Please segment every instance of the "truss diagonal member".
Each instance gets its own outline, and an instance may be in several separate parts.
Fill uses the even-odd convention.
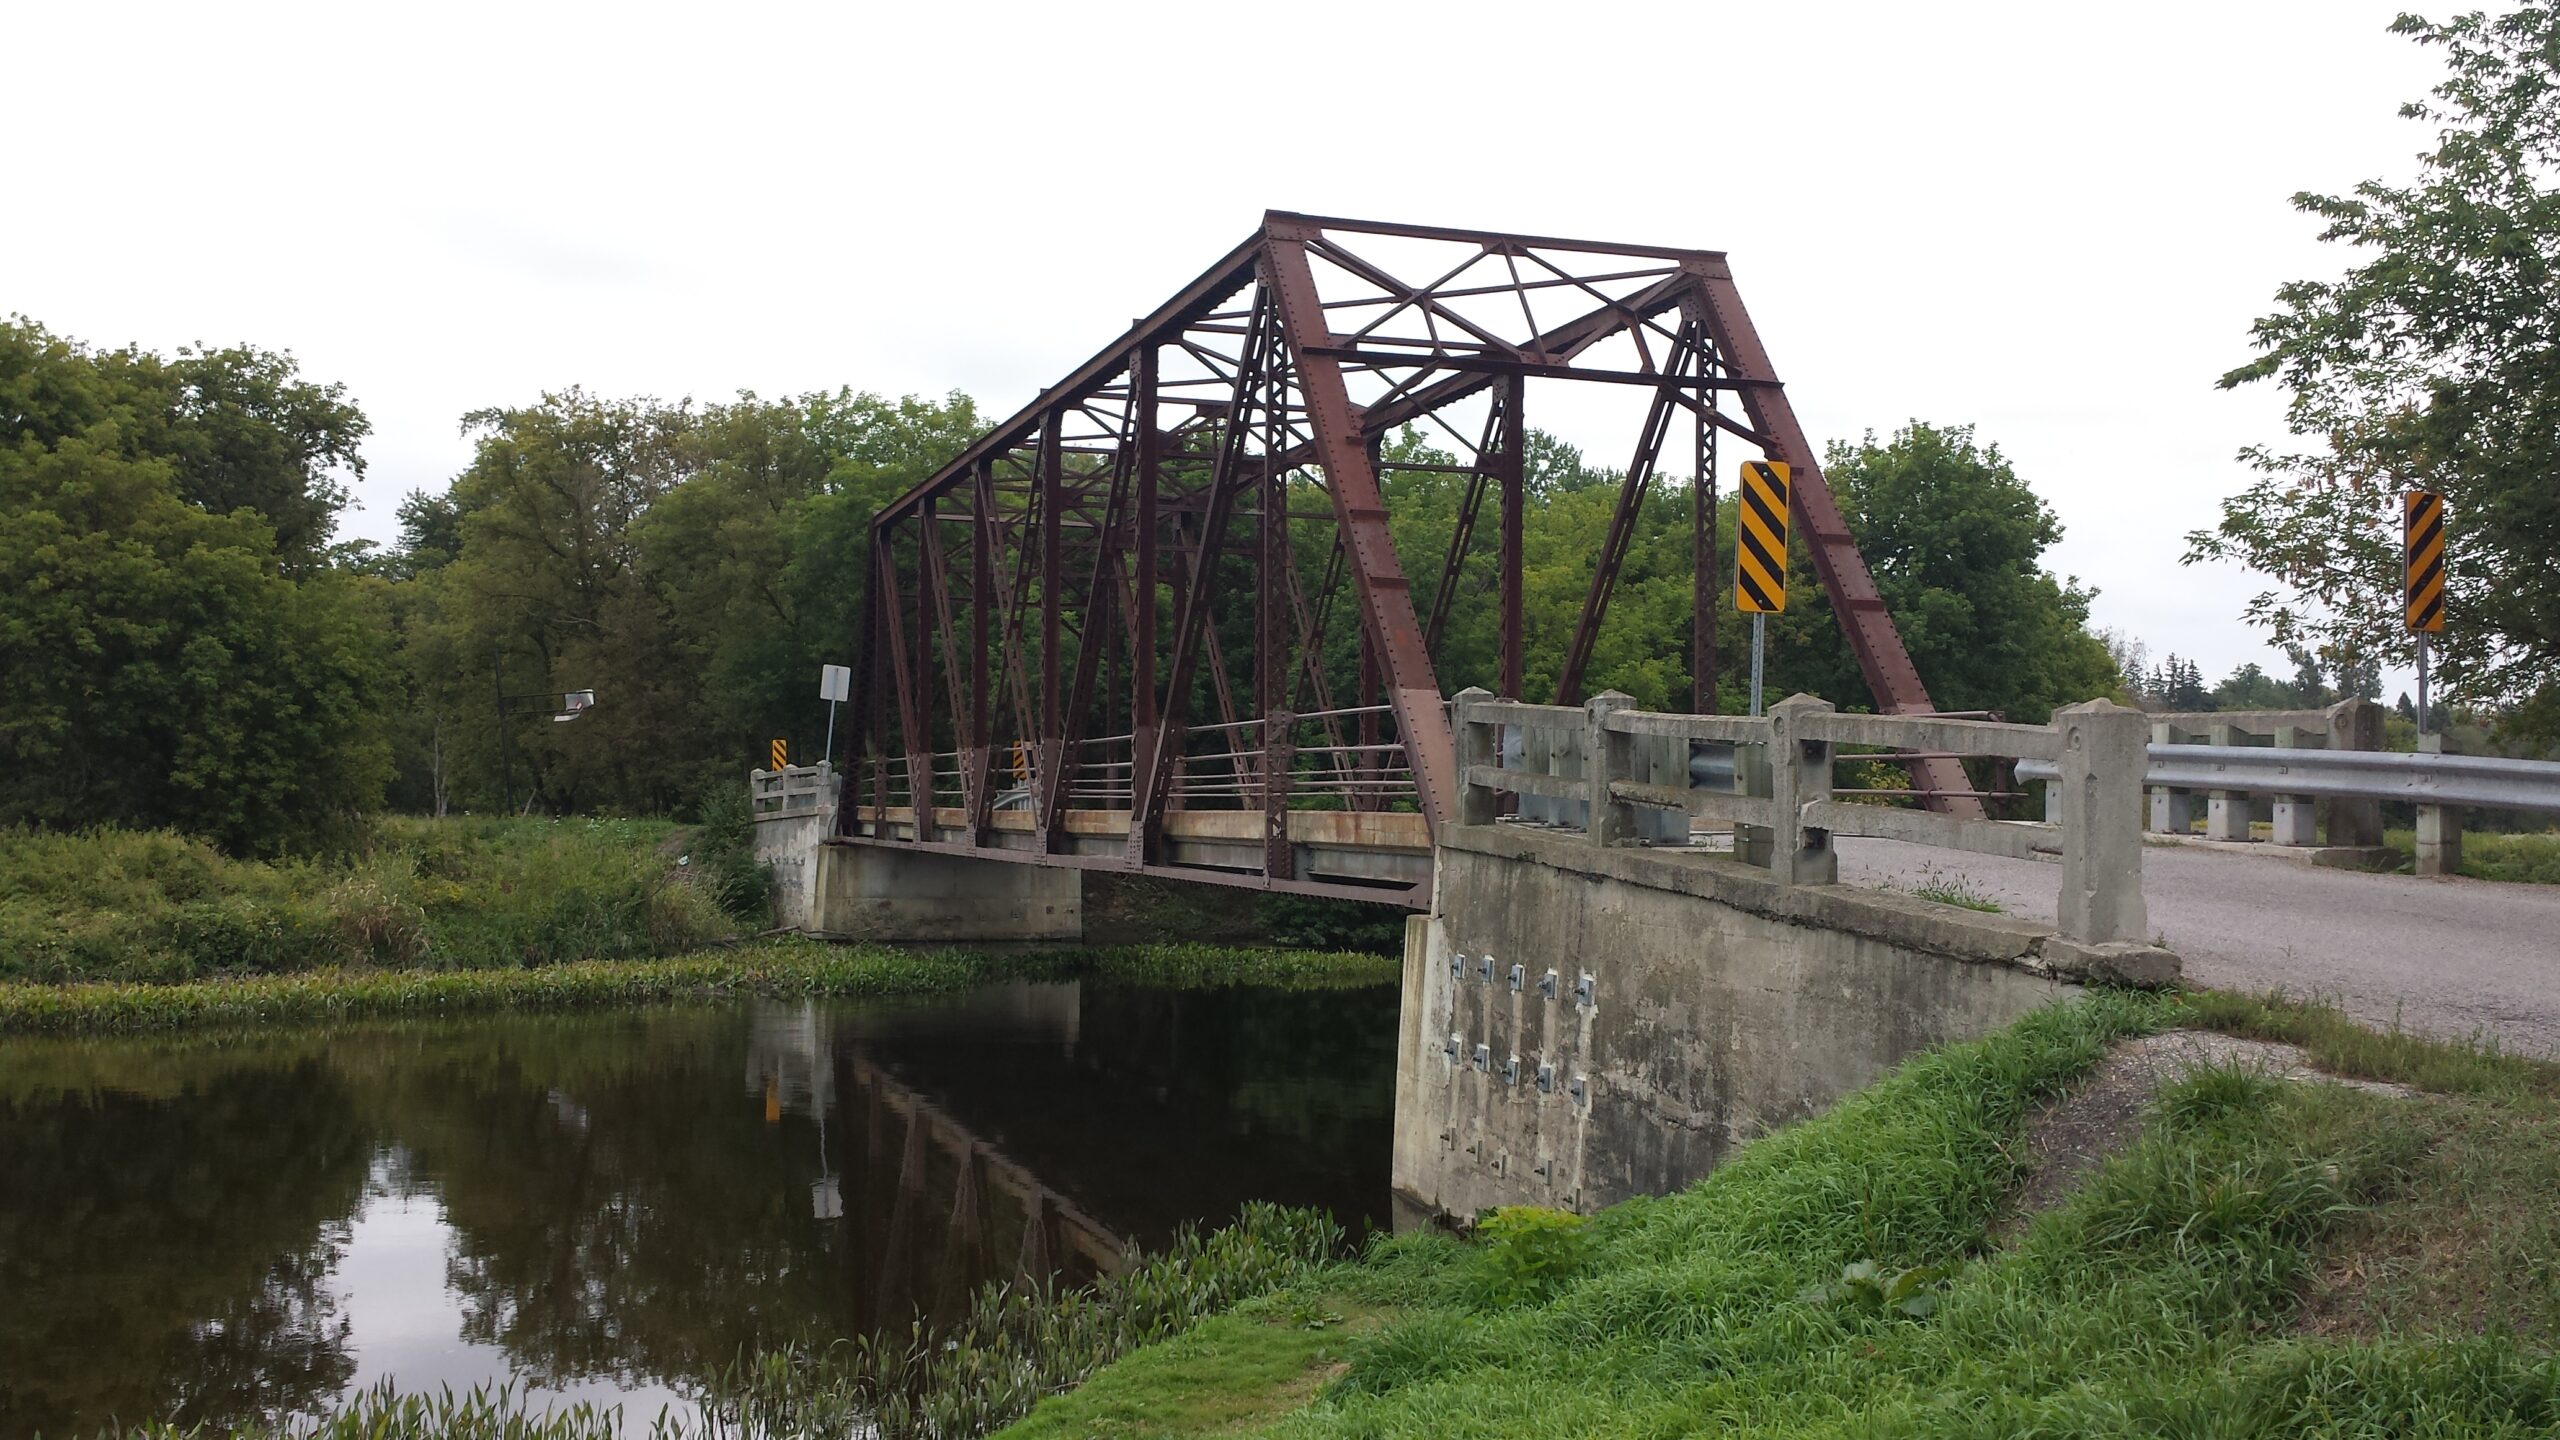
[[[1393,549],[1383,498],[1366,448],[1364,434],[1336,361],[1311,352],[1332,344],[1306,250],[1318,227],[1276,216],[1266,222],[1266,276],[1315,433],[1315,447],[1324,468],[1368,632],[1383,667],[1412,770],[1421,811],[1435,834],[1443,818],[1453,813],[1456,780],[1454,737],[1405,576]]]
[[[1687,262],[1699,282],[1699,318],[1708,326],[1717,351],[1737,377],[1768,382],[1741,387],[1741,400],[1770,458],[1791,464],[1791,512],[1805,534],[1817,574],[1880,712],[1925,713],[1936,708],[1906,649],[1821,472],[1818,460],[1794,413],[1740,297],[1728,264],[1721,256]],[[1909,760],[1914,783],[1930,809],[1974,819],[1983,813],[1959,762],[1951,759]]]

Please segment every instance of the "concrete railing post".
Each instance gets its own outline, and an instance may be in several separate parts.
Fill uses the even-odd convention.
[[[1802,825],[1802,806],[1831,798],[1833,746],[1828,741],[1803,737],[1799,732],[1805,717],[1833,712],[1831,703],[1798,693],[1769,708],[1770,738],[1767,751],[1773,817],[1769,866],[1776,878],[1790,884],[1831,884],[1837,882],[1837,856],[1828,831]]]
[[[2351,699],[2330,707],[2328,714],[2328,749],[2378,751],[2383,748],[2384,707],[2369,700]],[[2327,842],[2331,846],[2375,847],[2383,844],[2383,827],[2379,801],[2335,798],[2328,803],[2329,827]]]
[[[2461,812],[2459,807],[2446,805],[2421,805],[2416,808],[2414,871],[2421,876],[2444,876],[2459,874],[2461,851]],[[2444,754],[2444,735],[2436,733],[2420,733],[2417,739],[2419,753]]]
[[[1469,687],[1454,698],[1454,717],[1458,734],[1458,759],[1461,783],[1458,822],[1463,825],[1492,825],[1499,812],[1499,790],[1474,783],[1469,775],[1475,767],[1498,768],[1500,739],[1498,727],[1475,718],[1476,703],[1493,698],[1482,687]]]
[[[2183,835],[2189,833],[2193,819],[2193,795],[2167,787],[2156,787],[2149,791],[2149,828],[2152,832]],[[2166,722],[2156,722],[2150,726],[2150,743],[2161,745],[2184,743],[2184,733],[2176,725]]]
[[[2058,784],[2063,788],[2063,872],[2057,926],[2068,939],[2094,944],[2145,941],[2148,924],[2142,885],[2142,827],[2147,728],[2142,714],[2101,699],[2057,710],[2052,721],[2061,733]]]
[[[2279,795],[2273,800],[2271,810],[2273,843],[2281,846],[2312,846],[2317,843],[2315,802],[2306,795]],[[2300,728],[2292,725],[2280,725],[2274,729],[2274,745],[2280,749],[2317,748],[2312,737],[2306,737]]]
[[[1586,704],[1583,731],[1584,774],[1587,782],[1587,833],[1592,843],[1605,846],[1632,844],[1637,829],[1633,807],[1612,797],[1611,782],[1633,779],[1632,736],[1607,729],[1607,716],[1634,706],[1633,697],[1611,690],[1592,697]]]
[[[2251,840],[2250,821],[2253,800],[2247,791],[2213,790],[2208,795],[2206,834],[2212,840],[2243,842]],[[2214,724],[2209,729],[2209,744],[2219,747],[2236,746],[2247,743],[2238,727],[2226,724]]]
[[[1749,797],[1769,798],[1772,794],[1772,771],[1774,746],[1766,744],[1741,743],[1736,745],[1734,787],[1737,794]],[[1772,864],[1772,833],[1769,827],[1737,823],[1734,827],[1734,853],[1738,861],[1768,869]]]

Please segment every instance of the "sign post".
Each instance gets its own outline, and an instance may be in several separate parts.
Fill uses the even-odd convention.
[[[849,697],[850,667],[825,663],[822,667],[821,698],[829,702],[829,717],[826,735],[826,746],[820,758],[822,764],[832,756],[832,737],[838,706]]]
[[[1786,610],[1790,467],[1786,462],[1759,460],[1743,464],[1737,535],[1736,603],[1739,610],[1753,617],[1749,714],[1762,715],[1766,616]]]
[[[2445,512],[2441,493],[2415,488],[2404,493],[2405,622],[2417,641],[2417,723],[2421,735],[2431,731],[2429,701],[2429,636],[2442,630],[2444,614]]]
[[[770,743],[770,769],[775,772],[783,771],[788,765],[788,742],[782,738],[775,738]]]

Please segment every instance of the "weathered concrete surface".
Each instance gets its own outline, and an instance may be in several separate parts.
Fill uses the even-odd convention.
[[[773,878],[776,924],[787,929],[807,929],[810,925],[814,875],[821,843],[832,831],[835,814],[832,805],[822,809],[795,813],[757,816],[752,829],[755,857],[769,868]]]
[[[2076,979],[2121,974],[2154,982],[2175,978],[2175,957],[2147,947],[2061,945],[2049,926],[1883,893],[1828,886],[1788,886],[1743,863],[1697,852],[1603,846],[1514,826],[1446,826],[1437,859],[1437,904],[1407,930],[1393,1177],[1405,1198],[1449,1214],[1520,1202],[1590,1211],[1631,1195],[1672,1191],[1702,1176],[1744,1139],[1825,1108],[1926,1046],[1979,1036],[2074,992]]]
[[[808,918],[803,928],[832,937],[889,941],[1073,941],[1082,937],[1082,871],[889,847],[838,842],[815,846]]]

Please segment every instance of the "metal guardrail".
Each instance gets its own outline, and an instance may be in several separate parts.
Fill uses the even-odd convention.
[[[2389,801],[2428,805],[2560,813],[2560,763],[2491,757],[2363,751],[2154,744],[2147,746],[2146,786],[2178,789]],[[2021,780],[2054,780],[2059,772],[2051,763],[2022,761],[2015,772]]]

